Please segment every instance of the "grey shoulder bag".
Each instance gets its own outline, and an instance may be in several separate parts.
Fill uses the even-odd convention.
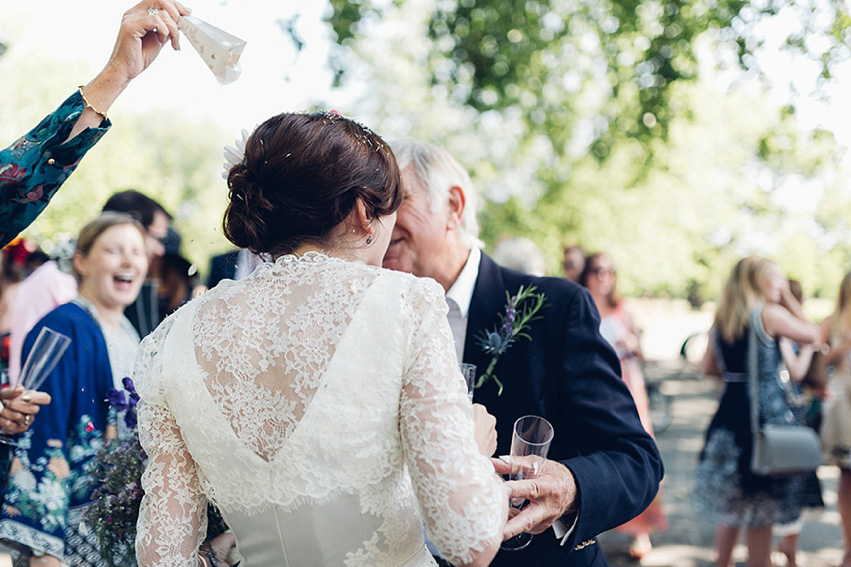
[[[820,440],[816,432],[807,426],[788,424],[766,424],[759,426],[758,344],[759,339],[755,327],[755,321],[751,320],[748,349],[748,364],[751,423],[753,435],[753,450],[751,462],[751,469],[754,474],[766,476],[791,475],[804,473],[816,470],[822,463],[822,454]]]

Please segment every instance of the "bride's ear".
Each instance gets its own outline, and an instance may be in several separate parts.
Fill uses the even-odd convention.
[[[353,228],[361,230],[365,234],[372,234],[374,230],[371,223],[372,220],[367,213],[365,204],[361,198],[358,198],[353,212],[354,213],[353,222]]]

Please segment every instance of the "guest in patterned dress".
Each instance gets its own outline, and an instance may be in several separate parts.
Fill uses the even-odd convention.
[[[107,393],[111,388],[122,389],[121,378],[131,375],[140,339],[122,312],[136,297],[147,269],[143,228],[131,216],[106,212],[81,230],[73,264],[79,284],[79,297],[49,312],[28,335],[24,345],[25,358],[42,327],[48,327],[72,338],[72,342],[44,383],[43,390],[52,397],[52,403],[43,408],[33,426],[22,436],[13,456],[5,499],[0,515],[0,539],[22,553],[18,564],[25,564],[28,556],[35,555],[40,567],[58,566],[62,560],[67,565],[98,565],[101,560],[92,535],[81,527],[82,515],[91,493],[85,468],[106,438],[116,434],[115,425],[110,423]]]
[[[704,374],[723,378],[724,386],[718,409],[710,424],[698,467],[695,496],[699,511],[716,522],[717,567],[731,566],[731,555],[741,529],[745,528],[748,551],[747,567],[764,567],[770,564],[772,526],[788,512],[790,490],[794,490],[800,477],[774,477],[755,475],[751,469],[752,445],[751,404],[756,402],[759,423],[794,424],[795,418],[779,375],[780,354],[779,341],[784,336],[803,345],[820,341],[818,328],[805,320],[799,303],[790,292],[788,283],[774,262],[752,256],[738,262],[726,284],[719,302],[710,339],[702,366]],[[748,353],[750,349],[756,349],[758,372],[758,400],[753,400],[749,394]]]
[[[820,409],[820,401],[810,386],[803,383],[813,361],[814,354],[823,346],[819,343],[800,345],[784,337],[780,340],[779,347],[787,372],[781,371],[781,378],[787,387],[787,398],[794,410],[795,416],[799,424],[808,426],[819,432],[819,426],[812,423],[813,404]],[[774,527],[774,534],[780,538],[775,548],[787,557],[786,567],[797,567],[797,554],[798,538],[803,528],[803,508],[811,509],[824,508],[821,485],[816,471],[810,471],[794,482],[795,488],[787,495],[792,501],[783,507],[785,514],[778,518],[778,523]],[[789,279],[790,291],[803,306],[804,297],[800,282]]]
[[[9,147],[0,151],[0,248],[7,244],[35,220],[91,147],[95,145],[111,126],[106,113],[131,80],[148,67],[168,40],[178,50],[177,18],[190,12],[175,0],[146,0],[125,12],[111,57],[102,71],[88,84],[81,87],[33,129]]]

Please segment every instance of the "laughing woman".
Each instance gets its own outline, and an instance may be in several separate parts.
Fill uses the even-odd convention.
[[[61,561],[70,565],[96,565],[101,561],[93,535],[81,527],[82,513],[91,498],[85,467],[103,443],[108,430],[108,405],[105,401],[110,388],[122,388],[121,379],[131,374],[140,339],[122,311],[134,301],[147,271],[147,260],[143,228],[131,216],[115,213],[105,213],[84,227],[80,234],[73,264],[79,287],[78,297],[48,313],[26,337],[23,354],[25,358],[41,328],[48,327],[70,337],[73,341],[41,388],[52,396],[52,403],[41,410],[38,419],[22,438],[13,458],[8,486],[0,518],[0,538],[23,554],[23,564],[28,556],[34,556],[31,563],[40,567],[59,566]]]

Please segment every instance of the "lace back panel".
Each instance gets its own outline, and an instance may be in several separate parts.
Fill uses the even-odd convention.
[[[291,256],[283,258],[276,267],[265,267],[248,282],[241,286],[225,285],[214,301],[204,301],[198,309],[194,331],[197,338],[195,350],[196,358],[205,375],[207,389],[240,439],[265,461],[271,460],[302,418],[322,379],[324,372],[366,291],[374,280],[376,273],[346,262],[336,262],[332,270],[315,270],[316,263],[328,260],[318,254],[297,259]],[[351,293],[339,294],[341,288]]]

